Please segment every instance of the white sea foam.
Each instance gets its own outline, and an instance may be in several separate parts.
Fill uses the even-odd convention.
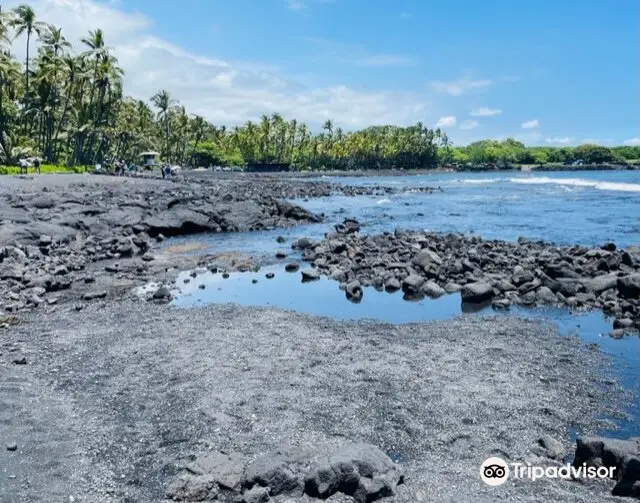
[[[391,200],[387,198],[385,198],[378,201],[377,202],[378,205],[382,204],[386,204],[391,202]]]
[[[531,184],[535,185],[548,184],[554,184],[563,186],[584,187],[610,191],[640,192],[640,184],[631,183],[613,182],[575,178],[528,177],[524,178],[510,178],[509,182],[520,184]]]
[[[475,184],[485,184],[501,182],[507,180],[504,178],[493,178],[491,179],[459,179],[456,181],[460,183]]]

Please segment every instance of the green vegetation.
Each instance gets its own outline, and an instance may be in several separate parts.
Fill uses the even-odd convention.
[[[122,84],[123,72],[107,44],[102,30],[91,31],[81,42],[80,52],[75,53],[59,28],[40,22],[32,8],[22,5],[9,12],[0,12],[0,163],[14,166],[21,157],[40,156],[48,166],[41,171],[56,170],[62,165],[70,167],[108,163],[111,159],[122,159],[129,163],[139,162],[138,155],[144,151],[160,151],[163,161],[193,166],[226,165],[242,165],[248,162],[291,163],[299,169],[430,169],[445,164],[507,167],[517,164],[565,163],[580,159],[587,163],[621,162],[640,159],[640,147],[621,147],[610,149],[594,145],[566,148],[527,147],[512,139],[499,142],[488,140],[454,148],[444,131],[427,128],[421,123],[408,127],[378,126],[347,133],[327,119],[320,131],[312,132],[306,124],[274,114],[236,127],[215,126],[199,116],[192,116],[164,90],[160,90],[146,102],[123,96]],[[12,54],[12,42],[17,37],[25,37],[26,54]],[[0,172],[13,171],[1,167]]]
[[[41,166],[40,173],[80,173],[85,171],[87,169],[85,167],[77,166],[73,167],[57,165],[45,165],[47,164]],[[22,172],[18,166],[0,166],[0,175],[8,175],[19,174]],[[29,175],[37,171],[34,169],[31,165],[28,170]]]
[[[469,164],[476,166],[481,166],[490,164],[506,168],[516,165],[564,165],[579,162],[586,164],[637,164],[640,157],[640,146],[625,146],[609,148],[597,145],[586,144],[576,147],[526,147],[522,143],[512,139],[507,139],[503,141],[485,140],[462,147],[455,147],[451,149],[452,161],[460,165]]]

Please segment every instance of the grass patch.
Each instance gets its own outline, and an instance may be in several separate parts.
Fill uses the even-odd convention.
[[[80,173],[85,172],[85,167],[81,166],[68,167],[61,165],[49,165],[45,164],[41,166],[41,173]],[[16,166],[0,166],[0,175],[13,175],[20,174],[20,167]],[[30,174],[37,173],[33,167],[29,167],[28,172]]]

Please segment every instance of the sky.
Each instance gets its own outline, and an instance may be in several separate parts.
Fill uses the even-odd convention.
[[[462,145],[479,139],[512,137],[531,145],[574,145],[584,143],[640,145],[640,0],[265,0],[31,0],[38,19],[62,27],[67,39],[80,49],[79,39],[91,29],[101,28],[125,72],[124,93],[147,101],[158,89],[167,89],[190,113],[202,115],[214,123],[231,126],[278,112],[286,119],[297,118],[317,130],[327,118],[346,131],[382,124],[407,125],[419,122],[445,130],[454,144]],[[22,55],[23,40],[16,41],[15,52]],[[3,10],[23,2],[3,1]]]

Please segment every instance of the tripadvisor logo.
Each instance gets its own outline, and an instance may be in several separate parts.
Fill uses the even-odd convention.
[[[616,467],[601,467],[587,466],[585,462],[580,466],[565,465],[544,467],[540,466],[534,466],[529,463],[512,463],[511,468],[503,459],[496,457],[490,457],[483,462],[480,468],[480,477],[487,485],[494,486],[502,485],[508,478],[511,473],[514,479],[522,479],[527,478],[533,481],[542,478],[581,479],[613,479]]]
[[[490,457],[483,462],[480,468],[480,477],[487,485],[494,486],[502,485],[507,479],[509,475],[509,467],[505,461],[497,457]]]

